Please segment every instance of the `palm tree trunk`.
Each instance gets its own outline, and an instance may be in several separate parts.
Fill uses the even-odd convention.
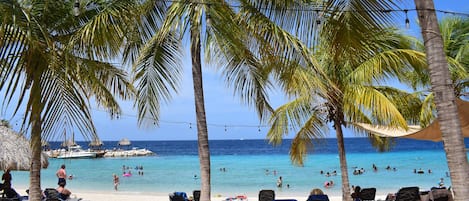
[[[211,195],[211,189],[210,160],[210,156],[208,138],[208,133],[206,119],[206,115],[204,103],[203,82],[202,83],[201,54],[200,29],[197,25],[193,25],[190,30],[191,44],[190,43],[191,49],[192,71],[195,102],[197,124],[198,138],[198,149],[201,175],[201,194],[200,201],[210,201]]]
[[[437,109],[437,114],[441,132],[449,168],[454,196],[454,201],[465,201],[469,200],[469,166],[463,137],[456,104],[453,86],[450,78],[448,66],[443,47],[443,40],[441,36],[435,11],[433,1],[429,0],[415,0],[416,7],[423,37],[427,56],[427,61],[429,66],[432,89],[435,95],[435,101]]]
[[[41,201],[42,197],[41,186],[41,166],[42,168],[41,159],[42,152],[41,143],[41,136],[42,130],[41,126],[42,124],[41,117],[42,109],[41,96],[39,95],[34,97],[31,97],[32,101],[31,108],[31,121],[32,125],[31,136],[31,147],[32,155],[31,159],[30,176],[29,196],[29,200],[34,201]],[[36,82],[33,82],[33,86],[31,91],[40,91],[40,81]]]
[[[342,187],[342,200],[345,201],[351,201],[350,185],[349,183],[348,170],[345,151],[344,140],[343,134],[342,127],[340,123],[337,123],[340,121],[336,121],[335,120],[334,125],[336,132],[338,151],[339,156],[341,173]]]

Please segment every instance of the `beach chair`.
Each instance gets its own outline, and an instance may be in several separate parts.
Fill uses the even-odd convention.
[[[199,190],[195,190],[194,189],[193,194],[194,201],[199,201],[200,199],[200,195],[201,191]]]
[[[44,190],[45,200],[46,201],[64,201],[60,198],[59,193],[55,188],[54,188],[47,188]]]
[[[403,188],[402,188],[397,192],[395,201],[420,201],[420,198],[419,187],[405,187]]]
[[[359,198],[363,201],[373,201],[375,200],[376,192],[376,188],[364,188],[360,191]]]
[[[329,199],[327,195],[309,195],[308,199],[306,200],[309,201],[329,201]]]
[[[435,201],[453,201],[453,198],[451,193],[448,189],[444,188],[433,188],[429,193],[430,200]]]
[[[184,192],[173,192],[175,193],[171,193],[169,196],[170,201],[188,201],[187,194]]]
[[[259,193],[259,201],[274,201],[275,199],[275,192],[272,190],[261,190]]]

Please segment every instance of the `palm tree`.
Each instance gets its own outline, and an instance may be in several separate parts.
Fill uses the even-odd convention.
[[[469,39],[467,37],[467,33],[469,33],[469,20],[456,17],[448,17],[441,20],[439,24],[440,30],[444,43],[443,47],[448,63],[449,71],[454,89],[455,96],[460,98],[467,96],[469,72],[469,65],[467,48],[469,43]],[[420,125],[422,127],[428,126],[435,118],[435,110],[434,93],[431,91],[430,72],[427,70],[420,72],[410,71],[400,78],[401,83],[407,84],[422,97]],[[424,53],[424,46],[422,42],[418,41],[417,47]]]
[[[348,173],[343,134],[343,127],[352,128],[365,134],[371,140],[373,145],[380,145],[388,141],[370,134],[353,124],[361,122],[407,127],[407,123],[418,121],[417,111],[409,106],[416,106],[420,104],[419,97],[385,85],[383,81],[395,75],[414,69],[421,71],[424,66],[424,55],[420,52],[411,49],[410,39],[399,34],[393,29],[371,29],[371,31],[360,30],[360,28],[367,29],[367,25],[356,21],[348,14],[336,13],[335,17],[327,20],[318,42],[317,49],[311,57],[319,58],[319,63],[329,80],[333,83],[326,94],[298,83],[308,82],[309,78],[316,75],[308,71],[296,71],[293,77],[297,80],[291,80],[285,85],[290,87],[286,90],[296,98],[276,110],[270,120],[272,126],[268,134],[271,141],[276,143],[280,142],[284,135],[289,134],[291,128],[297,132],[292,142],[290,153],[291,160],[302,166],[305,157],[312,145],[312,141],[327,135],[328,122],[332,123],[336,133],[339,154],[342,184],[342,200],[351,200]],[[348,25],[353,21],[355,26]],[[384,150],[387,147],[379,147]]]
[[[216,62],[226,80],[242,98],[243,102],[249,105],[255,105],[261,118],[273,110],[267,100],[267,91],[270,86],[265,69],[271,69],[275,65],[284,65],[282,61],[273,62],[272,57],[274,52],[288,49],[296,55],[306,54],[306,48],[296,39],[288,33],[278,29],[273,32],[276,26],[265,17],[250,19],[245,14],[251,11],[259,11],[248,1],[239,1],[239,6],[230,5],[227,1],[213,1],[193,2],[177,1],[173,2],[166,8],[157,1],[148,1],[146,5],[153,5],[155,9],[147,9],[151,6],[145,8],[139,12],[148,17],[138,30],[152,30],[141,33],[156,33],[152,36],[144,36],[135,41],[131,46],[126,48],[125,58],[135,61],[134,67],[139,94],[137,103],[139,112],[139,122],[143,123],[150,118],[157,123],[160,99],[155,96],[157,92],[163,91],[169,93],[170,89],[175,90],[177,86],[176,82],[161,82],[161,77],[178,76],[180,72],[179,63],[181,53],[180,42],[185,40],[190,42],[190,50],[192,65],[192,72],[197,123],[198,146],[201,176],[201,200],[210,200],[210,157],[207,126],[205,113],[204,96],[202,77],[202,62],[201,57],[202,51],[209,61]],[[264,20],[267,30],[259,31],[255,20]],[[270,36],[278,39],[266,42],[265,38]],[[164,17],[160,25],[157,18],[162,16]]]
[[[415,2],[424,41],[427,57],[427,61],[429,66],[432,91],[435,95],[435,101],[438,119],[441,125],[442,137],[444,144],[448,165],[453,186],[454,195],[454,199],[458,201],[469,200],[469,166],[460,124],[457,111],[457,107],[455,103],[455,98],[454,87],[451,81],[444,49],[444,43],[438,25],[433,1],[414,0]]]
[[[41,139],[52,139],[56,133],[79,131],[86,139],[98,137],[90,113],[88,100],[93,97],[97,104],[107,108],[111,114],[117,115],[121,112],[113,93],[122,98],[129,98],[132,94],[132,87],[126,79],[126,73],[110,63],[98,59],[112,56],[112,52],[102,50],[116,50],[102,40],[82,41],[78,40],[85,34],[94,34],[87,31],[88,26],[104,15],[101,11],[114,12],[119,7],[110,7],[105,3],[82,4],[80,17],[75,16],[72,11],[74,2],[70,1],[0,1],[0,8],[0,63],[1,67],[0,78],[0,90],[5,91],[4,102],[15,106],[14,115],[19,112],[25,106],[23,126],[30,131],[32,154],[32,161],[30,173],[29,199],[35,201],[41,200],[40,168],[41,164]],[[119,28],[110,24],[107,28],[112,34]],[[115,43],[118,47],[122,42]]]

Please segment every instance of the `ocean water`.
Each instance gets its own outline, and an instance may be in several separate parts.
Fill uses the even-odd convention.
[[[264,140],[220,140],[210,141],[212,186],[212,195],[256,194],[260,189],[274,189],[278,195],[307,195],[312,188],[319,187],[325,190],[329,195],[341,195],[341,176],[336,139],[325,139],[315,145],[315,149],[308,156],[303,167],[293,165],[288,154],[291,140],[285,140],[280,146],[273,146]],[[75,191],[79,190],[94,191],[113,191],[113,181],[112,174],[119,174],[120,180],[119,191],[142,193],[148,192],[165,194],[176,191],[182,191],[191,192],[195,189],[200,189],[199,168],[199,162],[197,152],[197,141],[133,141],[131,147],[148,148],[157,154],[153,156],[137,157],[84,159],[49,159],[50,167],[41,171],[41,181],[42,187],[55,187],[57,181],[55,173],[61,164],[66,164],[67,174],[74,174],[74,179],[68,181],[67,187]],[[379,194],[383,195],[390,192],[396,192],[400,187],[409,186],[418,186],[424,190],[437,185],[442,177],[447,187],[451,185],[450,178],[446,176],[448,170],[445,153],[441,142],[432,142],[407,139],[398,139],[392,150],[388,152],[377,152],[370,144],[366,138],[345,138],[349,178],[351,185],[358,185],[362,187],[376,187]],[[29,185],[29,172],[13,171],[13,186],[25,187]],[[122,177],[123,165],[132,167],[133,177]],[[117,141],[107,141],[104,148],[111,149],[117,147]],[[320,173],[321,170],[327,172],[337,171],[337,175],[328,177]],[[362,168],[366,171],[360,175],[353,175],[354,168]],[[283,179],[283,188],[276,188],[276,182],[281,175]],[[335,184],[332,188],[324,188],[324,182],[332,180]],[[144,175],[137,175],[136,166],[143,166]],[[423,169],[425,174],[415,174],[414,169]],[[52,148],[57,148],[60,142],[52,142]],[[378,171],[371,170],[373,163],[378,167]],[[86,148],[87,142],[77,142]],[[387,165],[396,170],[386,170]],[[469,147],[469,141],[466,139],[466,147]]]

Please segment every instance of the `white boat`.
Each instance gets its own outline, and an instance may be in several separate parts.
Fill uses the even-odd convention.
[[[95,158],[97,157],[97,153],[96,152],[83,150],[80,145],[74,145],[68,147],[68,150],[60,151],[57,157],[57,158],[62,159],[83,158]]]

